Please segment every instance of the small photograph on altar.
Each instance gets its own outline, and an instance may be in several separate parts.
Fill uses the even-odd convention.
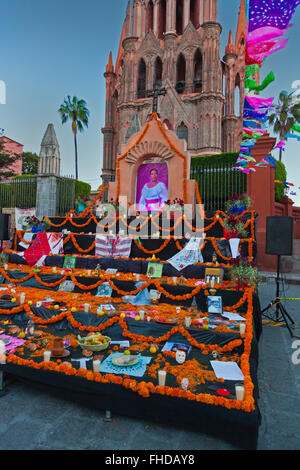
[[[140,211],[160,211],[168,200],[168,167],[166,163],[148,163],[146,164],[142,164],[139,168],[137,176],[136,193],[136,209]]]
[[[215,314],[222,314],[223,312],[223,304],[222,297],[220,296],[209,296],[208,295],[207,300],[208,313]]]

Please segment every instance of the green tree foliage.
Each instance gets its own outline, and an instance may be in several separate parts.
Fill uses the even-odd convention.
[[[36,153],[28,152],[24,152],[22,155],[22,174],[25,175],[34,175],[38,173],[38,156]]]
[[[3,142],[0,142],[0,179],[4,179],[12,177],[14,174],[14,170],[13,172],[11,167],[12,167],[15,162],[21,158],[20,155],[6,153]]]
[[[300,117],[300,104],[299,100],[295,102],[295,98],[299,98],[300,96],[296,97],[294,95],[294,93],[289,93],[282,91],[279,96],[278,104],[274,106],[274,111],[269,117],[269,123],[273,126],[273,130],[275,134],[279,135],[280,140],[287,140],[286,134],[290,133],[294,125],[299,121]],[[280,149],[280,154],[279,161],[282,162],[282,149]]]
[[[72,99],[69,95],[60,107],[58,111],[61,117],[62,123],[63,125],[70,120],[72,123],[72,130],[74,135],[75,153],[76,180],[78,180],[78,161],[77,138],[77,134],[78,130],[83,133],[84,127],[88,127],[89,114],[90,114],[85,101],[83,100],[79,100],[75,95]]]

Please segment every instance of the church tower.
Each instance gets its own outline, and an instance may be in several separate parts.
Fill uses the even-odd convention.
[[[224,60],[220,59],[220,36],[222,29],[217,16],[218,0],[132,0],[128,4],[115,66],[110,52],[105,74],[106,82],[106,106],[105,125],[102,131],[104,135],[103,166],[102,178],[104,184],[114,180],[116,171],[116,159],[121,150],[121,146],[144,125],[152,111],[152,99],[146,95],[158,83],[167,90],[167,95],[159,98],[159,115],[166,128],[176,131],[178,137],[186,141],[189,152],[193,156],[235,151],[239,149],[240,143],[237,139],[242,128],[243,86],[245,78],[245,62],[244,55],[246,27],[246,13],[244,0],[241,3],[239,22],[235,45],[231,33]],[[239,90],[240,104],[237,115],[234,108],[235,96],[235,89]]]
[[[38,174],[51,174],[59,176],[60,174],[60,167],[61,163],[59,146],[53,124],[49,124],[46,131],[41,144],[41,149],[39,157],[38,166]]]

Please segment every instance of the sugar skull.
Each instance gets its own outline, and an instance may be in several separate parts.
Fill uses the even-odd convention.
[[[181,350],[177,350],[176,355],[176,360],[178,364],[183,364],[185,362],[186,358],[186,354],[185,352]]]
[[[181,386],[183,390],[188,390],[189,382],[190,381],[186,378],[183,378],[181,382]]]

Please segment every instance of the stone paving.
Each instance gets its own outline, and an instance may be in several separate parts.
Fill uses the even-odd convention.
[[[12,382],[9,387],[9,393],[0,399],[0,449],[69,450],[221,450],[235,449],[230,445],[222,441],[205,435],[167,427],[140,420],[114,416],[116,423],[103,423],[104,413],[44,394],[18,382]],[[279,449],[285,450],[300,449],[300,440],[298,436],[300,432],[300,365],[293,365],[292,358],[293,351],[292,346],[293,340],[285,328],[265,326],[260,344],[260,356],[259,379],[261,395],[259,404],[262,415],[262,423],[259,434],[258,449],[274,450]],[[266,306],[275,295],[275,282],[271,281],[260,285],[260,296],[262,307]],[[300,325],[300,301],[294,302],[287,301],[286,306],[289,312]],[[287,285],[285,291],[287,298],[300,296],[299,286]],[[300,333],[300,327],[296,331]]]

